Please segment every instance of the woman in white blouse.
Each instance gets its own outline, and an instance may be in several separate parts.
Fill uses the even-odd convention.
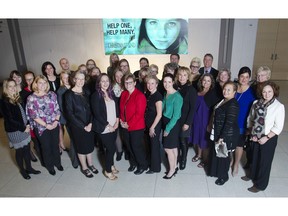
[[[277,98],[279,95],[279,86],[272,82],[268,81],[263,84],[262,89],[262,97],[258,100],[254,101],[253,105],[251,108],[249,116],[247,120],[248,127],[251,131],[251,139],[253,142],[252,146],[253,152],[252,158],[251,175],[242,177],[242,180],[249,181],[251,178],[253,182],[253,187],[248,188],[249,191],[255,193],[265,190],[268,186],[271,168],[274,155],[277,144],[278,136],[283,129],[285,117],[285,110],[284,105],[277,100]]]

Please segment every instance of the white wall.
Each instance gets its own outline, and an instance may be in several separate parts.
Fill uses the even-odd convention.
[[[16,69],[16,63],[13,52],[12,44],[11,42],[9,30],[7,25],[7,21],[4,19],[0,19],[2,22],[0,30],[3,32],[1,33],[0,34],[0,81],[7,78],[12,70]]]
[[[238,73],[240,68],[244,66],[248,66],[252,71],[253,65],[255,48],[256,44],[256,39],[257,31],[258,19],[235,19],[234,26],[233,43],[232,48],[231,69],[232,77],[233,79],[238,77]]]
[[[103,42],[102,19],[19,19],[19,22],[27,65],[28,69],[33,71],[37,74],[41,74],[41,66],[44,61],[51,61],[60,72],[59,59],[63,57],[68,58],[73,69],[76,69],[79,64],[86,63],[86,59],[93,58],[99,67],[104,73],[109,64],[109,56],[105,56]],[[197,56],[202,59],[205,53],[212,53],[214,57],[214,67],[217,67],[219,47],[220,27],[221,19],[189,19],[189,44],[188,55],[181,55],[180,61],[180,65],[184,66],[188,66],[192,58]],[[257,20],[239,20],[235,19],[235,25],[232,56],[232,62],[231,71],[237,75],[240,67],[244,65],[252,67],[253,63],[255,43],[257,27]],[[2,32],[1,37],[4,35],[4,42],[1,41],[0,45],[5,47],[0,50],[0,79],[2,80],[8,76],[11,70],[16,69],[11,43],[8,30],[5,36]],[[163,67],[169,60],[169,55],[144,55],[149,59],[150,63],[158,64],[160,73],[158,77],[161,77]],[[120,58],[125,58],[129,61],[132,72],[139,68],[139,60],[143,55],[121,55]]]

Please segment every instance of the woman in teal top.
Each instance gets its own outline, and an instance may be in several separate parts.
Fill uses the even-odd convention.
[[[162,119],[163,123],[163,145],[164,149],[168,156],[169,167],[169,171],[167,173],[163,178],[166,179],[170,179],[175,176],[178,170],[177,164],[178,150],[179,140],[178,140],[180,132],[180,124],[179,120],[181,116],[181,110],[183,102],[183,99],[179,92],[176,91],[173,86],[174,82],[174,76],[168,73],[164,75],[163,82],[164,87],[167,92],[163,100],[163,115]]]

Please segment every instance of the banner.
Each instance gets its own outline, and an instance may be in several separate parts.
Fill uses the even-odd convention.
[[[106,55],[110,55],[111,53],[124,54],[169,54],[173,53],[184,54],[188,54],[188,19],[156,19],[152,18],[146,19],[129,19],[103,19],[104,45]]]

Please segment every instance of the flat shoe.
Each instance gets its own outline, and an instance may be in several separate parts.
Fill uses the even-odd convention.
[[[56,173],[57,172],[53,169],[54,170],[50,170],[49,173],[50,174],[54,176]]]
[[[253,192],[251,193],[256,193],[262,190],[259,189],[254,186],[253,186],[249,188],[248,187],[248,191]]]
[[[29,169],[31,170],[26,170],[27,174],[36,174],[36,175],[41,173],[41,171],[33,169]]]
[[[228,179],[224,180],[226,179],[220,179],[218,178],[215,182],[215,184],[220,186],[226,184],[224,183],[228,181]]]
[[[93,176],[93,175],[90,171],[89,169],[85,169],[87,170],[82,170],[82,173],[88,178],[92,178]]]
[[[245,181],[250,181],[251,179],[250,178],[246,176],[242,176],[241,179]]]
[[[100,172],[93,166],[95,165],[92,165],[90,166],[87,167],[95,174],[98,174]]]
[[[149,170],[145,173],[148,174],[154,174],[154,171],[150,170]]]
[[[136,166],[135,165],[131,165],[128,169],[129,172],[133,172],[136,168]]]
[[[63,171],[64,169],[62,165],[61,165],[56,168],[60,171]]]

